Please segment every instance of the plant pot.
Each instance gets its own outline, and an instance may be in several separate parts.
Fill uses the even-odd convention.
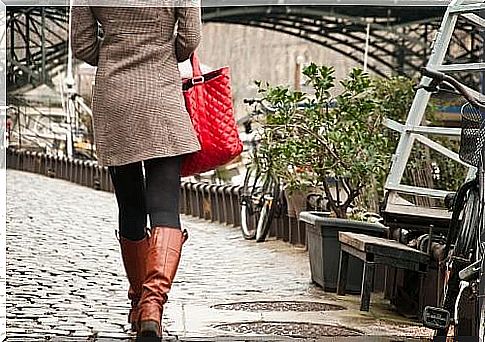
[[[287,241],[293,244],[305,244],[305,238],[304,225],[299,222],[298,218],[301,212],[307,210],[307,198],[309,191],[297,190],[289,191],[285,190],[284,194],[285,196],[287,207],[287,213],[289,229],[288,234],[286,241]]]
[[[285,190],[284,193],[286,199],[287,205],[287,213],[288,217],[293,217],[298,218],[300,213],[306,210],[307,200],[307,196],[310,191],[296,190],[291,191]]]
[[[301,212],[299,220],[306,224],[307,244],[308,247],[312,281],[318,284],[327,292],[336,292],[340,254],[340,243],[338,239],[338,231],[357,233],[378,237],[385,237],[388,233],[388,229],[382,225],[344,219],[332,218],[328,217],[330,213],[308,212]],[[353,271],[348,273],[346,292],[353,294],[359,294],[361,290],[363,262],[355,257],[349,256],[349,270]],[[379,284],[375,283],[375,288],[379,287],[379,291],[384,288],[385,270],[381,267],[377,267],[375,279],[380,281]]]

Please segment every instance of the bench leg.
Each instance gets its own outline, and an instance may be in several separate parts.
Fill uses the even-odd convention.
[[[347,279],[348,263],[349,257],[348,253],[345,252],[341,250],[340,253],[340,259],[338,276],[337,289],[337,295],[345,295],[345,294]]]
[[[372,291],[372,284],[374,277],[375,264],[372,262],[364,262],[364,266],[362,283],[361,296],[361,302],[360,311],[369,311],[371,291]]]
[[[426,276],[424,273],[419,273],[419,291],[418,310],[418,315],[420,315],[421,316],[424,310],[425,293],[424,288],[424,287]]]

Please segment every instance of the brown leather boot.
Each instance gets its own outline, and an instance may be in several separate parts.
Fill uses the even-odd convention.
[[[121,249],[122,259],[130,286],[128,292],[128,297],[131,301],[131,308],[128,317],[128,322],[131,323],[131,329],[136,332],[138,327],[137,317],[138,319],[138,306],[142,293],[142,286],[145,278],[146,262],[146,255],[149,245],[147,236],[141,240],[135,241],[129,240],[123,237],[119,238]]]
[[[161,338],[162,334],[161,322],[163,306],[167,300],[167,295],[170,289],[178,267],[181,253],[182,246],[188,237],[187,232],[178,229],[165,227],[156,227],[151,230],[151,234],[149,238],[149,248],[147,253],[146,266],[146,276],[143,285],[142,296],[139,303],[139,327],[138,336],[147,337],[157,337]]]

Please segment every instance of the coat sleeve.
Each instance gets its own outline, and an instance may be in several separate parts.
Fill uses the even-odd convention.
[[[97,22],[89,6],[73,6],[71,9],[72,26],[71,27],[71,44],[74,56],[79,59],[93,66],[97,66],[98,63],[99,49],[101,41],[97,33],[98,29]]]
[[[180,7],[176,9],[178,25],[177,27],[176,46],[176,56],[178,62],[182,62],[188,59],[198,46],[201,39],[201,30],[202,26],[201,19],[201,11],[200,7]]]

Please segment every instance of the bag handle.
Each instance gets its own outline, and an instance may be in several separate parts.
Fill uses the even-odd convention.
[[[190,58],[193,72],[193,78],[200,77],[198,76],[202,76],[202,74],[199,60],[197,55],[195,51],[191,56]]]

